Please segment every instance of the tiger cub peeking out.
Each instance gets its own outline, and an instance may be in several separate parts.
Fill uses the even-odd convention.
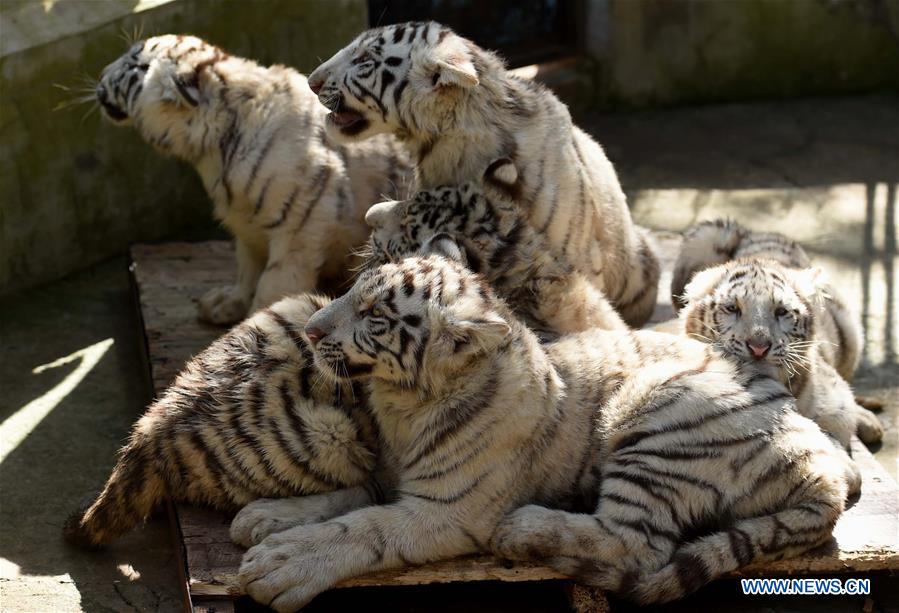
[[[635,228],[614,168],[597,142],[573,124],[568,108],[543,85],[510,74],[499,57],[435,22],[397,24],[367,30],[309,75],[309,85],[330,112],[326,124],[329,133],[344,142],[357,142],[386,132],[398,136],[414,160],[419,190],[480,180],[484,170],[495,159],[510,158],[519,170],[520,181],[514,196],[531,228],[544,237],[554,257],[578,270],[608,298],[629,325],[638,327],[648,320],[654,308],[659,276],[658,260],[648,236]]]
[[[744,372],[709,346],[684,337],[650,332],[590,330],[544,346],[496,295],[483,278],[455,262],[435,255],[404,259],[363,273],[349,292],[310,317],[305,330],[320,369],[335,381],[366,381],[372,413],[379,426],[385,461],[395,468],[395,486],[382,504],[343,492],[282,500],[258,500],[240,512],[232,524],[232,538],[252,546],[243,558],[238,579],[249,595],[279,611],[293,611],[340,581],[369,572],[485,551],[516,559],[540,559],[579,581],[617,591],[641,603],[672,600],[743,564],[797,555],[826,542],[859,475],[847,454],[792,408],[794,400],[779,382],[762,374]],[[621,358],[642,365],[620,371],[609,367]],[[273,518],[278,531],[266,535],[266,516]]]
[[[101,494],[88,507],[71,516],[65,528],[65,538],[77,545],[89,547],[104,546],[146,519],[165,498],[233,511],[257,498],[308,494],[365,484],[378,456],[377,434],[365,407],[364,391],[348,382],[324,382],[313,364],[311,350],[302,332],[310,315],[327,304],[327,298],[307,295],[287,298],[245,320],[189,362],[172,384],[137,422]]]
[[[533,330],[546,338],[597,327],[604,329],[627,329],[626,324],[598,289],[579,272],[553,256],[545,237],[530,226],[511,197],[519,182],[517,170],[511,160],[503,159],[491,164],[485,173],[483,185],[469,182],[459,186],[446,186],[420,191],[409,200],[384,202],[374,205],[366,215],[366,221],[373,229],[369,242],[369,267],[400,260],[412,254],[439,253],[463,262],[473,271],[481,273],[494,289]]]
[[[288,294],[310,291],[323,283],[342,283],[353,263],[351,252],[364,243],[369,232],[363,220],[367,207],[406,186],[412,174],[404,152],[391,136],[382,136],[364,143],[340,146],[327,137],[324,123],[327,112],[309,89],[304,75],[281,65],[266,67],[232,55],[194,36],[164,35],[137,42],[129,51],[103,70],[95,92],[105,116],[118,125],[133,125],[141,136],[159,151],[185,160],[196,168],[214,205],[214,214],[235,237],[238,269],[236,286],[211,289],[198,303],[200,317],[215,324],[230,324]]]
[[[782,382],[796,395],[798,411],[812,419],[844,445],[848,446],[850,438],[855,432],[866,444],[881,440],[884,429],[874,414],[857,403],[848,383],[858,362],[861,332],[856,319],[820,270],[808,267],[808,258],[799,245],[780,235],[753,233],[730,221],[719,221],[701,223],[687,232],[676,270],[698,269],[683,292],[673,289],[685,305],[681,318],[685,332],[695,338],[714,344],[727,354],[746,364],[774,365]],[[732,255],[735,260],[715,266],[716,260]],[[701,271],[703,258],[714,266]]]

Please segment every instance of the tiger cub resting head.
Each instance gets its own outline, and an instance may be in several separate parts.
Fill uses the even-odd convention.
[[[509,194],[518,184],[518,171],[510,159],[501,159],[491,164],[485,173],[483,185],[472,182],[420,191],[408,200],[383,202],[373,206],[366,215],[366,221],[373,229],[369,242],[369,266],[378,265],[416,254],[437,253],[462,262],[472,270],[481,273],[497,292],[531,328],[543,335],[554,336],[593,328],[626,329],[626,324],[599,290],[568,264],[552,256],[546,238],[530,226]]]
[[[516,559],[542,559],[564,573],[645,603],[675,599],[725,572],[753,562],[796,555],[827,541],[856,474],[846,453],[830,441],[814,423],[796,413],[788,391],[770,376],[744,373],[707,345],[686,338],[647,332],[589,330],[544,346],[496,295],[484,278],[441,256],[409,258],[362,273],[350,291],[310,317],[305,330],[319,368],[333,380],[364,380],[383,445],[384,460],[395,468],[396,485],[388,503],[347,508],[341,492],[282,501],[256,501],[235,517],[231,535],[247,534],[245,519],[263,522],[267,513],[292,505],[294,527],[251,539],[238,579],[252,597],[280,611],[295,610],[340,581],[369,572],[434,561],[485,550]],[[645,360],[666,354],[650,366],[625,370],[623,380],[608,376],[607,369],[618,357],[596,347],[616,343]],[[561,511],[584,494],[581,513]],[[336,513],[320,513],[336,497]]]
[[[104,546],[145,520],[165,498],[232,511],[258,498],[291,496],[359,486],[367,480],[378,455],[377,436],[372,430],[362,390],[343,382],[336,385],[323,384],[312,362],[310,347],[301,333],[310,315],[327,304],[329,299],[309,294],[284,299],[229,331],[191,361],[133,427],[132,433],[101,493],[87,507],[76,512],[65,525],[64,534],[74,544],[90,548]]]
[[[117,125],[133,125],[142,138],[164,154],[176,156],[195,166],[214,205],[214,214],[236,238],[238,272],[236,285],[211,289],[198,303],[200,317],[215,324],[231,324],[285,296],[344,281],[353,262],[352,251],[364,244],[368,233],[363,216],[370,205],[408,181],[411,169],[399,144],[387,135],[359,145],[339,146],[325,136],[325,111],[308,87],[305,76],[285,66],[265,66],[230,54],[194,36],[162,35],[139,42],[103,70],[96,87],[96,95],[105,116]]]
[[[875,414],[857,404],[849,385],[833,364],[847,361],[838,356],[847,343],[844,322],[834,317],[834,309],[842,306],[834,302],[834,293],[817,268],[795,269],[770,259],[741,259],[707,269],[695,274],[683,293],[686,306],[681,314],[684,330],[690,336],[713,344],[737,360],[752,367],[774,368],[779,378],[795,395],[800,413],[814,420],[829,434],[848,447],[851,436],[856,433],[866,443],[879,442],[884,432]]]

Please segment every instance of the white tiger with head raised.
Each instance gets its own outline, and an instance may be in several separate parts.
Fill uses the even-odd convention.
[[[510,158],[520,171],[521,182],[515,198],[533,228],[546,236],[555,256],[581,272],[606,295],[630,325],[641,326],[653,312],[659,274],[658,261],[647,235],[634,227],[616,173],[599,145],[573,124],[567,107],[542,85],[512,75],[498,57],[435,22],[398,24],[366,31],[309,75],[309,84],[330,111],[326,127],[334,137],[352,143],[384,132],[398,135],[415,161],[419,189],[478,181],[487,165],[500,158]]]
[[[393,138],[385,136],[357,145],[338,145],[326,136],[324,110],[309,90],[304,76],[285,66],[266,67],[229,54],[194,36],[164,35],[136,43],[129,51],[103,70],[95,91],[105,115],[116,124],[133,125],[142,137],[159,151],[189,161],[199,173],[214,204],[214,215],[236,236],[238,279],[236,286],[213,289],[199,301],[200,316],[213,323],[230,324],[288,294],[314,290],[322,280],[342,282],[352,264],[351,252],[364,243],[368,233],[363,217],[368,207],[407,183],[411,175],[405,154]]]
[[[410,258],[363,273],[350,291],[310,317],[305,330],[319,368],[337,380],[360,379],[368,383],[370,405],[383,441],[384,462],[393,467],[396,481],[386,504],[372,503],[360,489],[300,498],[256,501],[240,512],[232,524],[232,538],[251,547],[243,559],[239,579],[249,595],[279,611],[293,611],[342,580],[366,573],[487,550],[515,559],[538,558],[583,582],[616,591],[643,603],[669,600],[694,590],[719,575],[749,563],[800,554],[828,540],[849,492],[858,487],[858,473],[850,458],[810,421],[794,412],[792,397],[780,383],[765,374],[745,374],[709,346],[683,337],[651,332],[583,331],[544,347],[481,277],[444,257]]]

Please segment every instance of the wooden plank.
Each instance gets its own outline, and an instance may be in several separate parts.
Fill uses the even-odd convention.
[[[233,251],[229,243],[222,242],[137,245],[132,248],[133,270],[138,289],[155,389],[161,393],[187,360],[223,332],[220,328],[203,324],[197,320],[194,301],[210,288],[233,282]],[[853,453],[863,471],[863,492],[861,497],[843,516],[836,525],[833,542],[801,558],[750,566],[730,576],[779,576],[812,573],[864,572],[899,568],[899,489],[886,472],[857,439],[853,444]],[[228,534],[229,519],[211,510],[178,505],[177,514],[184,545],[191,596],[199,598],[233,598],[241,595],[236,576],[243,550],[231,543]],[[339,587],[386,585],[414,585],[482,580],[523,581],[559,579],[560,575],[549,568],[533,564],[512,564],[487,556],[471,556],[429,565],[367,575],[341,583]],[[668,292],[671,266],[679,245],[678,235],[660,233],[657,238],[665,265],[658,304],[652,321],[663,321],[671,316]],[[591,597],[582,590],[573,590],[572,601],[583,602]]]

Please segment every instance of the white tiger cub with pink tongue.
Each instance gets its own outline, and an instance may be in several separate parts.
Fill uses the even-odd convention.
[[[178,157],[195,166],[214,205],[214,215],[235,235],[238,267],[237,285],[212,289],[198,302],[200,317],[215,324],[231,324],[289,294],[311,291],[323,283],[341,283],[354,263],[351,253],[366,241],[368,230],[363,216],[370,205],[406,186],[412,175],[404,151],[392,137],[382,136],[365,143],[343,146],[326,137],[325,112],[309,89],[304,75],[281,65],[267,67],[232,55],[194,36],[164,35],[141,41],[103,70],[95,91],[104,114],[116,124],[133,125],[142,137],[162,153]]]
[[[828,540],[848,493],[858,487],[858,474],[849,457],[810,421],[794,412],[790,393],[771,376],[744,373],[708,345],[683,337],[644,331],[587,331],[544,346],[477,274],[440,256],[407,259],[363,273],[350,291],[310,317],[305,329],[317,367],[331,378],[367,380],[371,410],[381,434],[383,460],[395,476],[382,501],[371,498],[380,488],[353,488],[311,497],[254,501],[235,517],[230,533],[239,544],[254,545],[244,556],[238,577],[247,594],[279,611],[293,611],[342,580],[369,572],[489,550],[514,559],[539,559],[586,583],[613,590],[642,603],[666,601],[691,592],[713,578],[751,562],[797,555]]]
[[[647,234],[634,227],[615,170],[600,146],[573,123],[567,107],[551,92],[539,84],[512,75],[498,57],[439,24],[430,22],[396,24],[366,31],[309,75],[309,85],[332,112],[328,117],[327,130],[337,139],[352,143],[383,133],[397,134],[414,160],[419,190],[480,180],[485,168],[494,160],[508,157],[520,171],[521,185],[515,197],[533,228],[546,236],[555,256],[582,273],[601,290],[629,324],[636,327],[646,322],[654,309],[659,273],[658,260]]]

